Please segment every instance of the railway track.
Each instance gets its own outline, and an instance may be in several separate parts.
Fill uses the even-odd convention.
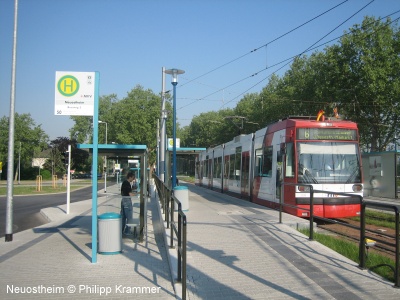
[[[377,242],[372,247],[368,247],[368,251],[377,253],[388,257],[395,261],[395,230],[391,228],[373,225],[366,225],[366,235]],[[352,220],[345,218],[341,219],[336,219],[337,223],[328,223],[320,221],[317,221],[318,227],[319,230],[323,230],[341,237],[355,243],[355,244],[359,245],[360,237],[360,222]],[[346,224],[352,226],[351,228],[342,224]]]

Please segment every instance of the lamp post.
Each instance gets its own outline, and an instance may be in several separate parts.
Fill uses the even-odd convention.
[[[21,156],[21,140],[19,143],[19,151],[18,166],[18,186],[20,183],[20,174],[21,170],[20,166]]]
[[[105,142],[106,145],[107,143],[107,134],[108,128],[107,127],[108,123],[103,121],[100,121],[99,119],[98,123],[101,124],[105,124],[106,126]]]
[[[104,156],[105,165],[104,176],[104,193],[106,193],[106,189],[107,173],[107,156]],[[98,120],[100,121],[98,121],[99,124],[103,124],[103,122],[106,126],[105,143],[106,145],[107,143],[108,125],[108,123],[103,121]]]
[[[172,189],[174,189],[176,185],[176,132],[176,87],[178,83],[178,75],[181,74],[186,73],[182,70],[176,69],[170,69],[165,71],[166,74],[170,74],[172,78],[171,83],[173,86],[173,152],[172,173]]]

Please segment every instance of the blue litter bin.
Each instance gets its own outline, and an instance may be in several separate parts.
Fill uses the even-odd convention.
[[[185,186],[176,186],[174,189],[174,195],[181,203],[182,207],[182,211],[188,211],[189,209],[189,192],[187,187]],[[177,208],[175,205],[175,209],[177,210]]]
[[[120,214],[111,212],[112,213],[104,213],[98,217],[98,250],[100,254],[104,254],[108,255],[117,254],[121,253],[122,249],[122,234],[121,230],[122,226],[122,219]]]

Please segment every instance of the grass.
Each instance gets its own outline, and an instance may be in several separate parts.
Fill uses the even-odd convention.
[[[387,213],[368,209],[366,211],[366,223],[373,225],[380,226],[388,228],[395,229],[395,214],[391,213]],[[352,220],[360,221],[360,217],[351,217],[353,218],[349,218]]]
[[[57,186],[53,187],[51,182],[45,182],[43,183],[40,191],[37,191],[37,189],[35,181],[24,181],[26,182],[21,181],[21,184],[14,183],[13,187],[13,195],[30,195],[41,194],[62,193],[66,193],[67,187],[61,182],[57,182]],[[86,180],[84,181],[80,181],[75,183],[71,183],[70,188],[71,191],[76,190],[80,188],[90,186],[92,181]],[[7,193],[7,189],[6,182],[2,182],[0,186],[0,196],[5,196]]]
[[[191,183],[195,183],[195,178],[190,176],[178,176],[178,179],[183,181]]]
[[[322,244],[355,262],[359,264],[360,263],[359,254],[359,245],[353,242],[343,239],[345,238],[337,237],[320,233],[314,232],[314,240]],[[370,247],[367,255],[366,264],[366,268],[374,272],[392,282],[395,280],[394,274],[391,268],[386,265],[389,265],[395,268],[395,264],[394,260],[382,255],[373,252]],[[300,232],[304,234],[309,236],[309,229],[301,229]]]
[[[58,193],[62,193],[66,192],[67,188],[62,186],[55,187],[49,186],[42,186],[41,190],[39,191],[38,192],[35,186],[14,186],[13,195],[26,195],[45,194]],[[72,191],[86,186],[88,185],[76,185],[72,186],[71,184],[70,189]],[[0,187],[0,195],[5,196],[8,189],[4,187]]]

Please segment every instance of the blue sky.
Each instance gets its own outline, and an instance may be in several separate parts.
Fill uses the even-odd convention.
[[[19,0],[16,92],[15,111],[19,113],[30,113],[36,124],[40,124],[51,139],[61,136],[69,136],[68,129],[74,125],[69,116],[54,116],[55,71],[98,71],[100,75],[100,95],[116,94],[120,100],[137,84],[159,95],[162,85],[162,67],[183,69],[186,73],[179,77],[177,92],[177,119],[182,126],[188,125],[194,115],[227,107],[233,108],[244,93],[258,92],[267,84],[269,76],[276,70],[281,76],[287,67],[277,71],[282,65],[272,68],[265,68],[301,53],[342,23],[371,1],[367,0],[350,0],[326,14],[272,43],[269,42],[335,6],[344,0],[200,0],[168,0]],[[11,70],[14,12],[14,0],[0,0],[0,116],[9,116],[10,106]],[[360,24],[365,15],[383,17],[400,10],[400,2],[396,0],[376,0],[322,40],[319,44],[339,36],[354,24]],[[169,74],[166,78],[166,90],[172,89]],[[391,19],[400,17],[398,12]],[[235,62],[217,68],[233,60]],[[268,47],[260,47],[268,43]]]

